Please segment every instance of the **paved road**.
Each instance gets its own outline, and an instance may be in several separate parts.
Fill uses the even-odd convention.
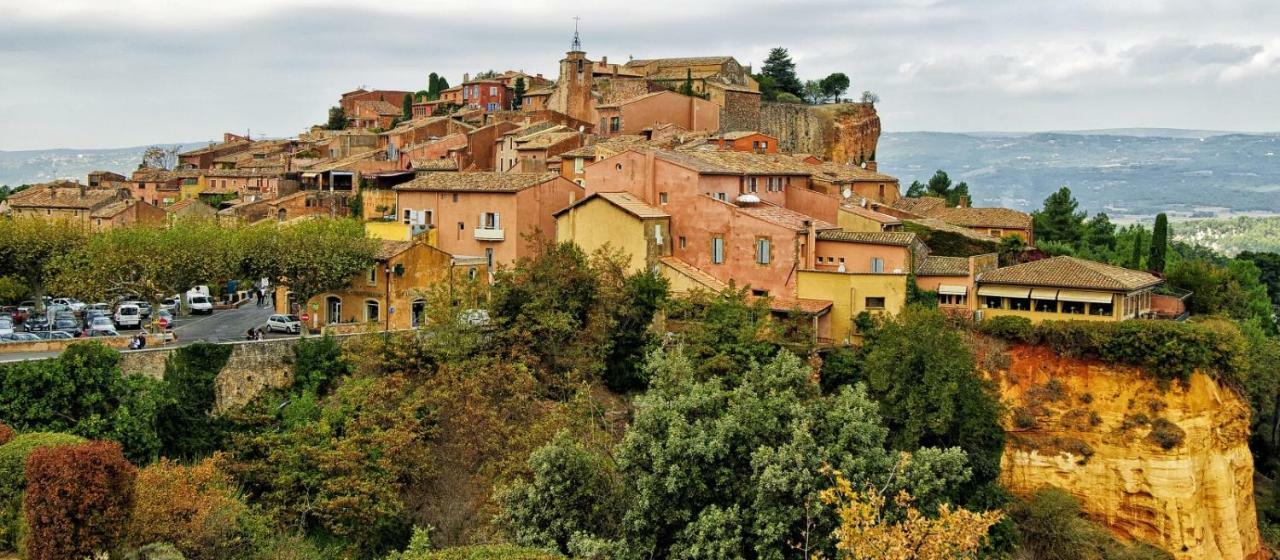
[[[245,340],[245,333],[251,328],[264,326],[267,318],[274,312],[270,307],[257,308],[253,303],[236,309],[218,310],[210,315],[179,316],[175,330],[180,346],[197,342],[224,342]],[[0,354],[0,362],[8,362],[55,357],[57,352],[33,352],[28,353]],[[272,333],[265,336],[270,339],[288,337],[284,333]],[[124,335],[130,335],[138,331],[120,331]]]

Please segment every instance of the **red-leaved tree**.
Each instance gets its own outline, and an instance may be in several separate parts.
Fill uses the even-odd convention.
[[[15,437],[15,432],[11,427],[4,423],[0,422],[0,445],[4,445],[10,441]]]
[[[28,526],[27,560],[61,560],[86,557],[109,549],[118,543],[128,522],[133,499],[133,486],[137,470],[124,456],[119,443],[97,441],[80,444],[36,449],[26,462],[27,491],[24,503],[24,511]]]

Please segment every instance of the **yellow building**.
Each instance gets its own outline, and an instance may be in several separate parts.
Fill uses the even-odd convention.
[[[896,217],[869,209],[853,203],[845,203],[840,206],[838,214],[838,224],[843,231],[861,232],[902,231],[903,227],[901,220]]]
[[[1164,281],[1155,275],[1068,256],[1060,256],[996,269],[980,274],[976,277],[979,318],[1008,315],[1025,317],[1033,321],[1058,320],[1118,321],[1162,314],[1162,307],[1175,306],[1182,303],[1175,298],[1155,295],[1153,290]]]
[[[896,313],[906,305],[907,274],[879,273],[854,273],[812,270],[800,270],[797,279],[797,298],[831,301],[830,338],[837,343],[848,343],[858,336],[853,324],[854,319],[865,310],[871,314]]]
[[[627,272],[631,273],[642,270],[655,270],[661,258],[671,254],[670,217],[666,212],[644,203],[641,199],[627,192],[599,192],[586,197],[555,213],[557,241],[575,243],[589,254],[606,245],[623,252],[628,258]]]
[[[483,257],[456,257],[420,241],[394,241],[380,240],[374,266],[353,278],[346,289],[317,295],[300,307],[284,286],[277,288],[275,301],[278,313],[309,314],[308,328],[333,325],[363,325],[376,329],[396,330],[417,327],[422,320],[427,303],[428,292],[442,282],[460,282],[478,277],[483,278],[489,274]]]

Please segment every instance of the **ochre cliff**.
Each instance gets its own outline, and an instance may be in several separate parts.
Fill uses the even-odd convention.
[[[857,103],[810,106],[801,104],[763,103],[760,108],[759,130],[778,138],[780,148],[788,152],[808,153],[833,162],[859,164],[863,161],[873,160],[881,130],[880,120],[873,105]]]
[[[1026,495],[1045,485],[1057,486],[1078,498],[1087,514],[1122,538],[1139,539],[1170,551],[1178,559],[1212,559],[1235,560],[1265,558],[1255,515],[1252,456],[1247,445],[1250,409],[1244,400],[1206,375],[1195,374],[1184,388],[1175,382],[1162,390],[1153,376],[1139,370],[1061,357],[1042,347],[1011,347],[1006,364],[1003,358],[986,360],[1010,413],[1006,421],[1009,438],[1003,460],[1003,483],[1016,495]]]

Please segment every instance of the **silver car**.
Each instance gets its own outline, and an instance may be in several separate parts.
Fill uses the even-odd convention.
[[[291,334],[299,334],[301,330],[302,324],[296,315],[274,314],[269,317],[266,324],[268,332],[283,332]]]

